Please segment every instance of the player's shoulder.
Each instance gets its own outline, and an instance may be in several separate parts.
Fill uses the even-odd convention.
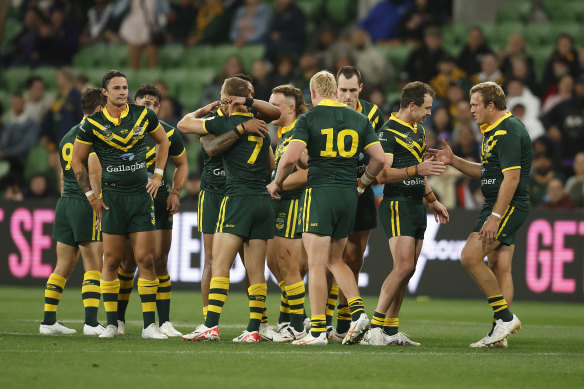
[[[521,120],[516,117],[512,115],[510,115],[505,121],[505,127],[509,129],[509,132],[515,134],[513,135],[522,136],[528,133],[527,132],[525,126]]]
[[[358,99],[362,107],[363,114],[367,115],[371,113],[376,114],[381,114],[381,112],[379,106],[373,103],[363,99]]]
[[[176,128],[169,124],[161,120],[158,121],[167,134],[174,132],[176,129]]]

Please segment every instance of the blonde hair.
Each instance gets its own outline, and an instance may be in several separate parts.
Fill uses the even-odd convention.
[[[486,107],[492,102],[498,111],[502,111],[506,109],[506,99],[505,94],[502,88],[495,82],[490,81],[478,84],[472,87],[470,91],[470,95],[478,93],[482,96],[484,107]]]
[[[325,70],[322,70],[313,76],[310,81],[310,89],[315,91],[321,96],[326,98],[335,96],[337,88],[336,80],[333,74]]]

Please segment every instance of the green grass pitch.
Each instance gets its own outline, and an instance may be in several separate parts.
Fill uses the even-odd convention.
[[[141,314],[138,293],[133,292],[127,314],[127,335],[114,339],[100,339],[82,336],[83,312],[79,288],[66,288],[59,307],[58,317],[65,325],[77,329],[78,334],[71,336],[40,336],[37,331],[42,318],[43,288],[1,286],[0,291],[0,388],[91,388],[95,387],[144,388],[330,388],[419,388],[584,388],[584,305],[578,304],[528,302],[517,301],[512,308],[522,321],[524,330],[510,338],[509,349],[470,349],[467,345],[483,336],[489,328],[491,313],[486,302],[477,300],[439,300],[423,298],[405,300],[400,318],[400,329],[422,344],[420,348],[354,346],[300,347],[287,344],[235,344],[230,341],[244,329],[248,316],[246,296],[240,292],[230,294],[223,312],[220,342],[201,343],[173,340],[141,340]],[[178,330],[189,332],[202,322],[200,293],[177,291],[173,293],[171,316]],[[279,296],[271,293],[267,298],[271,325],[277,321]],[[376,302],[375,297],[365,297],[366,311],[371,314]],[[100,305],[100,321],[105,323],[105,315]]]

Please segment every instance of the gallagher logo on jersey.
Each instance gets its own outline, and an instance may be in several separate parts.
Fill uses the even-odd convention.
[[[122,162],[130,162],[134,160],[135,158],[135,154],[133,153],[127,153],[120,155],[120,157],[119,157]]]

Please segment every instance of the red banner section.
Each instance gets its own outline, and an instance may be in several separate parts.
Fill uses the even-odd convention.
[[[516,298],[536,300],[584,301],[584,214],[580,211],[548,211],[538,210],[532,212],[518,233],[513,261],[513,272]],[[0,274],[0,283],[6,285],[43,285],[53,269],[56,262],[55,242],[51,238],[56,200],[18,202],[0,202],[0,262],[3,268]],[[438,225],[432,216],[428,215],[428,226],[423,247],[415,273],[408,286],[408,294],[413,295],[425,295],[433,297],[449,297],[478,298],[482,296],[475,284],[460,264],[460,253],[479,213],[463,210],[452,210],[450,224]],[[196,205],[183,203],[183,211],[174,217],[173,242],[169,256],[169,272],[175,288],[199,290],[204,255],[201,234],[197,232]],[[359,285],[363,294],[372,295],[378,294],[382,283],[392,267],[392,261],[384,231],[380,227],[371,232],[365,263],[359,278]],[[245,268],[238,258],[231,271],[232,290],[245,290]],[[80,263],[69,281],[68,285],[81,285],[83,270]],[[274,288],[276,282],[266,269],[266,274]]]

